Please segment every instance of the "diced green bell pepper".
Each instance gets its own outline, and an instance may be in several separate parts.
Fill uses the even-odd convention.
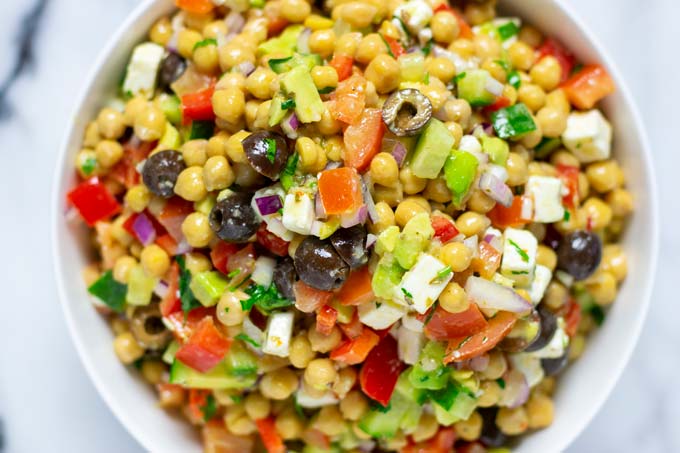
[[[118,282],[113,277],[112,271],[110,270],[106,272],[88,288],[88,292],[101,301],[114,311],[118,313],[122,312],[125,304],[127,289],[126,285]]]
[[[199,301],[201,304],[207,307],[215,305],[221,296],[229,287],[229,281],[223,277],[221,273],[216,271],[205,271],[193,275],[189,286],[194,295]]]
[[[489,155],[490,159],[494,164],[502,166],[506,165],[509,152],[509,146],[507,142],[499,138],[484,136],[482,139],[482,147],[484,152]]]
[[[162,357],[162,361],[170,365],[174,362],[175,356],[180,347],[180,345],[177,341],[173,340],[168,346],[164,352]]]
[[[215,125],[213,121],[193,121],[191,125],[191,129],[189,137],[190,140],[201,139],[209,139],[213,134],[215,129]]]
[[[453,199],[455,205],[460,205],[462,201],[468,193],[476,176],[478,161],[476,157],[470,153],[463,151],[453,151],[447,160],[444,169],[444,173],[447,186],[452,193]]]
[[[512,106],[501,109],[495,112],[491,116],[492,124],[498,136],[503,139],[518,137],[530,132],[536,130],[536,125],[528,108],[523,103],[519,103]]]

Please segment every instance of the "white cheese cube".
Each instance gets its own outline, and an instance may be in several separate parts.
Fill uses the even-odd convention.
[[[400,18],[411,32],[416,34],[428,24],[433,15],[433,11],[431,6],[426,1],[414,0],[403,3],[394,10],[394,17]]]
[[[135,96],[142,96],[148,99],[152,98],[155,89],[158,71],[165,52],[163,47],[154,43],[148,42],[136,46],[134,50],[128,66],[123,86],[123,92]]]
[[[397,304],[390,301],[382,301],[380,302],[375,302],[365,303],[359,306],[358,311],[360,321],[364,324],[374,329],[381,330],[389,327],[400,319],[407,311],[406,307]]]
[[[296,393],[295,398],[296,402],[302,407],[309,408],[319,408],[325,406],[338,404],[339,400],[332,391],[328,390],[325,393],[318,397],[310,395],[310,394],[303,380],[300,389]]]
[[[482,147],[478,139],[471,135],[464,135],[461,139],[458,148],[460,151],[464,151],[474,153],[482,153]]]
[[[541,365],[540,358],[535,356],[533,353],[519,353],[515,354],[509,354],[509,358],[513,366],[513,368],[519,370],[525,377],[530,388],[536,386],[544,378],[544,371]]]
[[[282,357],[287,357],[289,354],[289,347],[292,334],[294,317],[293,313],[289,312],[282,312],[280,313],[275,313],[269,316],[265,335],[267,335],[262,349],[265,353]]]
[[[258,257],[255,263],[251,278],[254,282],[265,287],[269,287],[272,281],[273,277],[274,268],[276,264],[276,260],[270,257],[262,256]]]
[[[437,299],[453,276],[453,272],[450,272],[443,278],[437,274],[444,270],[447,266],[436,258],[430,255],[423,253],[411,270],[404,275],[401,282],[395,290],[395,300],[407,305],[411,305],[414,310],[423,315]]]
[[[539,358],[558,358],[563,356],[569,344],[569,337],[565,331],[565,324],[564,319],[560,317],[558,320],[558,327],[549,343],[543,348],[537,351],[530,353]]]
[[[599,110],[595,109],[587,112],[575,112],[569,115],[566,129],[562,136],[563,144],[583,163],[588,163],[606,159],[610,157],[611,150],[612,132],[611,126]]]
[[[525,190],[525,194],[533,199],[534,205],[533,221],[540,223],[551,223],[561,221],[564,217],[564,208],[562,204],[562,182],[559,178],[542,176],[529,176]]]
[[[305,192],[301,191],[287,194],[284,201],[282,221],[283,225],[289,230],[299,234],[308,235],[311,233],[312,224],[315,219],[315,211],[314,202],[311,196]]]
[[[528,286],[533,279],[534,270],[536,265],[536,258],[538,243],[536,237],[529,231],[510,228],[506,228],[504,235],[503,255],[501,266],[501,273],[502,275],[515,281],[518,286]]]
[[[416,315],[413,311],[405,315],[401,320],[403,326],[406,328],[415,332],[423,332],[424,328],[424,323],[416,317]]]
[[[533,304],[536,305],[541,301],[546,290],[552,278],[552,271],[543,265],[537,264],[534,273],[534,279],[528,289],[529,295]]]
[[[417,362],[424,343],[424,335],[421,333],[413,331],[403,325],[399,327],[397,333],[399,358],[406,364],[413,365]]]

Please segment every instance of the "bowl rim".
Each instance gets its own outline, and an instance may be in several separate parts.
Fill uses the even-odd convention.
[[[157,445],[147,432],[140,427],[128,422],[129,409],[119,403],[109,385],[99,377],[94,363],[90,360],[85,343],[86,339],[81,336],[74,317],[65,286],[65,270],[60,260],[57,242],[59,235],[59,226],[63,219],[59,209],[62,198],[61,185],[68,163],[66,157],[69,152],[69,145],[76,126],[76,117],[98,78],[100,69],[132,24],[148,13],[158,3],[166,0],[145,0],[128,14],[123,22],[109,38],[88,71],[72,109],[60,144],[52,182],[52,195],[50,205],[51,224],[50,231],[52,261],[59,300],[71,339],[89,378],[104,401],[127,432],[148,451],[152,451]],[[638,303],[638,316],[625,343],[621,344],[615,370],[609,373],[606,391],[592,396],[592,402],[576,423],[569,439],[565,439],[559,450],[564,450],[578,438],[609,397],[628,363],[637,344],[648,313],[656,277],[660,239],[658,188],[655,169],[646,127],[634,98],[618,66],[594,33],[581,17],[566,0],[551,0],[560,11],[574,23],[590,44],[612,76],[621,95],[635,122],[635,133],[643,146],[637,152],[642,158],[651,203],[649,223],[651,235],[648,244],[650,248],[648,278],[644,281],[643,298]]]

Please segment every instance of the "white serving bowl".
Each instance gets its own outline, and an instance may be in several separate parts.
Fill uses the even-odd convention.
[[[564,450],[579,434],[605,401],[623,370],[636,343],[646,315],[654,279],[659,236],[656,188],[648,143],[640,116],[620,73],[592,34],[566,5],[567,0],[501,0],[500,4],[506,13],[517,15],[558,39],[575,52],[581,61],[605,63],[616,82],[617,92],[603,103],[603,108],[615,127],[615,155],[623,165],[629,188],[635,197],[636,211],[626,231],[624,245],[629,261],[629,275],[603,326],[590,337],[584,354],[560,377],[555,397],[555,420],[550,428],[527,435],[518,446],[517,452],[555,452]],[[148,451],[188,452],[201,450],[195,431],[184,421],[169,415],[157,407],[155,394],[143,380],[119,362],[112,349],[112,334],[107,324],[92,307],[79,271],[90,261],[91,253],[84,227],[65,222],[64,213],[66,208],[65,195],[75,182],[74,157],[79,149],[86,124],[113,94],[133,46],[142,40],[156,19],[174,9],[172,0],[148,0],[135,10],[110,40],[87,79],[74,111],[61,148],[53,189],[52,212],[52,242],[58,289],[68,326],[78,351],[92,380],[105,401],[125,427]]]

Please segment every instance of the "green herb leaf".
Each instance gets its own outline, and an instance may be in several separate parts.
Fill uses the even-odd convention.
[[[426,317],[424,321],[424,325],[427,325],[430,321],[434,315],[437,307],[439,303],[437,300],[432,306]]]
[[[606,315],[601,306],[595,304],[590,307],[589,312],[593,319],[596,324],[596,325],[600,326],[603,324]]]
[[[447,266],[443,268],[437,273],[437,278],[442,279],[442,280],[448,277],[452,272],[452,270],[450,266]]]
[[[510,38],[518,34],[519,32],[519,28],[512,20],[502,25],[497,28],[498,34],[502,41],[505,41]]]
[[[508,75],[508,83],[516,89],[519,89],[521,85],[521,78],[519,72],[515,70],[512,70]]]
[[[530,273],[527,271],[512,271],[511,273],[514,275],[527,275]]]
[[[379,35],[384,43],[387,49],[388,54],[392,57],[395,58],[395,57],[388,42],[385,37],[381,34],[379,32]]]
[[[231,395],[230,397],[234,403],[238,404],[239,403],[243,400],[243,396],[241,395]]]
[[[571,71],[570,76],[572,76],[578,73],[583,70],[584,66],[584,65],[580,63],[576,65],[575,65]]]
[[[265,312],[269,312],[275,309],[288,307],[294,305],[294,302],[282,296],[279,292],[274,283],[273,283],[267,288],[261,285],[255,284],[248,287],[245,291],[250,297],[247,299],[241,301],[242,309],[245,311],[249,311],[255,305]]]
[[[85,176],[89,176],[95,169],[97,165],[97,161],[96,158],[91,156],[87,158],[83,164],[81,165],[81,169],[83,173]]]
[[[127,285],[120,283],[113,278],[113,274],[111,270],[106,272],[88,288],[88,292],[100,300],[115,312],[120,313],[123,311],[127,292]]]
[[[513,248],[515,248],[517,252],[521,257],[524,262],[529,262],[529,256],[526,252],[526,251],[521,248],[516,242],[511,239],[508,239],[508,241]]]
[[[201,411],[203,414],[203,418],[205,422],[211,420],[215,415],[217,411],[217,407],[215,398],[212,394],[208,394],[206,400],[206,404],[201,407]]]
[[[466,77],[466,72],[461,72],[463,73],[458,74],[453,78],[453,82],[456,83],[457,83],[461,80]]]
[[[505,380],[501,378],[497,378],[496,381],[500,387],[501,389],[505,389],[506,385]]]
[[[190,288],[191,278],[191,273],[185,268],[185,257],[182,256],[177,257],[177,262],[180,268],[179,282],[179,286],[181,305],[182,309],[185,314],[193,309],[201,306],[200,302],[196,298]]]
[[[433,40],[429,40],[426,44],[421,50],[424,55],[427,56],[431,53],[432,48]]]
[[[456,350],[462,348],[465,344],[471,340],[472,336],[468,336],[460,342],[456,348]]]
[[[293,109],[296,107],[296,103],[294,99],[285,99],[281,104],[282,111],[283,110],[288,110]]]
[[[297,398],[294,398],[294,408],[299,417],[303,419],[303,420],[307,418],[304,412],[304,410],[302,406],[298,403]]]
[[[413,298],[413,296],[409,291],[402,287],[403,288],[400,288],[402,293],[403,293],[405,297],[412,300]]]
[[[563,219],[565,222],[569,222],[571,215],[570,211],[565,209],[563,217]]]
[[[296,172],[299,156],[297,153],[295,153],[289,157],[285,167],[281,175],[280,180],[283,188],[287,191],[293,186],[294,182],[294,177]]]
[[[199,48],[208,46],[209,45],[213,45],[217,46],[217,40],[213,38],[209,38],[201,40],[194,45],[193,50],[194,51]]]
[[[250,0],[250,5],[251,7],[260,9],[264,7],[266,2],[266,0]]]
[[[371,404],[370,406],[371,410],[374,410],[379,412],[384,413],[388,412],[391,408],[391,402],[388,402],[387,406],[383,406],[380,402],[373,400],[371,400]]]
[[[501,66],[504,70],[507,73],[511,71],[511,68],[508,62],[504,60],[501,60],[495,60],[495,62]]]
[[[261,344],[256,341],[245,333],[240,333],[234,338],[243,341],[252,345],[252,346],[256,348],[260,348]]]
[[[267,147],[266,154],[267,159],[272,163],[274,163],[275,162],[277,149],[276,142],[274,139],[268,138],[265,141]]]
[[[430,76],[429,72],[426,72],[424,78],[424,83],[427,85],[429,85],[430,80]]]
[[[227,274],[228,278],[233,278],[239,275],[241,271],[241,269],[235,269]]]

